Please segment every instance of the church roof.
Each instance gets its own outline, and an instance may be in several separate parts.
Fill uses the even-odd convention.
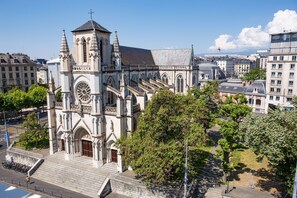
[[[122,63],[123,65],[138,66],[145,66],[143,65],[150,66],[155,66],[155,63],[152,54],[150,50],[137,48],[122,46],[119,47],[122,57]]]
[[[95,30],[96,30],[107,33],[112,33],[110,32],[105,28],[93,20],[90,20],[81,26],[72,31],[73,32],[79,32],[93,30],[93,26],[94,25]],[[91,24],[93,23],[93,25]]]
[[[192,49],[188,48],[190,49],[167,49],[155,50],[151,50],[156,65],[161,66],[177,65],[178,66],[189,66],[191,62],[192,56]]]

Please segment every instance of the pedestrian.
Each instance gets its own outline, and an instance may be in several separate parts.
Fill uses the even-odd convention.
[[[27,175],[26,180],[27,184],[31,183],[30,182],[30,177],[31,176]]]

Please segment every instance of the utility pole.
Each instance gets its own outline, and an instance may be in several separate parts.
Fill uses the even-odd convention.
[[[188,197],[187,196],[187,183],[188,177],[187,179],[188,165],[187,163],[188,159],[188,138],[187,136],[186,143],[186,151],[185,166],[185,170],[184,185],[184,198]]]
[[[294,184],[293,197],[291,198],[296,198],[297,190],[297,163],[296,161],[296,166],[295,175]]]

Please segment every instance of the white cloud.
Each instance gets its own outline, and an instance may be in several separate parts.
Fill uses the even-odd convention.
[[[260,25],[256,27],[247,27],[243,28],[239,34],[234,38],[230,35],[224,34],[220,35],[215,41],[213,46],[209,47],[209,50],[215,50],[219,49],[224,50],[241,50],[257,48],[263,48],[268,47],[269,41],[269,34],[274,33],[281,32],[285,30],[290,31],[297,31],[297,15],[296,11],[288,10],[283,10],[285,11],[280,10],[274,14],[274,18],[266,26],[264,30]]]

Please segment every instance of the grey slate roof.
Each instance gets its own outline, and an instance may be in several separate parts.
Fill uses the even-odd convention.
[[[250,95],[264,95],[265,97],[266,89],[266,81],[264,80],[258,80],[254,81],[251,85],[246,88],[246,90],[245,94]],[[258,91],[254,92],[255,88]]]
[[[230,83],[224,82],[219,85],[218,90],[219,92],[228,93],[240,94],[244,94],[245,90],[245,87],[242,86],[242,84]]]
[[[79,32],[93,30],[92,21],[94,22],[93,23],[95,30],[96,30],[107,33],[112,33],[105,28],[96,22],[94,20],[90,20],[81,26],[72,31],[73,32]]]
[[[162,49],[160,50],[151,50],[152,54],[154,60],[156,65],[161,66],[170,66],[168,65],[177,66],[186,66],[190,65],[192,57],[192,49]]]
[[[120,46],[120,50],[122,57],[122,64],[128,66],[128,65],[133,66],[145,66],[143,65],[150,66],[155,66],[155,63],[150,50],[137,48],[122,46]]]
[[[215,77],[213,72],[211,71],[214,70],[218,70],[219,74],[218,75],[218,79],[216,80],[225,80],[226,78],[225,74],[222,71],[219,66],[213,63],[207,62],[202,62],[204,63],[199,63],[199,73],[202,74],[208,74],[208,76],[209,76],[207,80],[215,80]]]

